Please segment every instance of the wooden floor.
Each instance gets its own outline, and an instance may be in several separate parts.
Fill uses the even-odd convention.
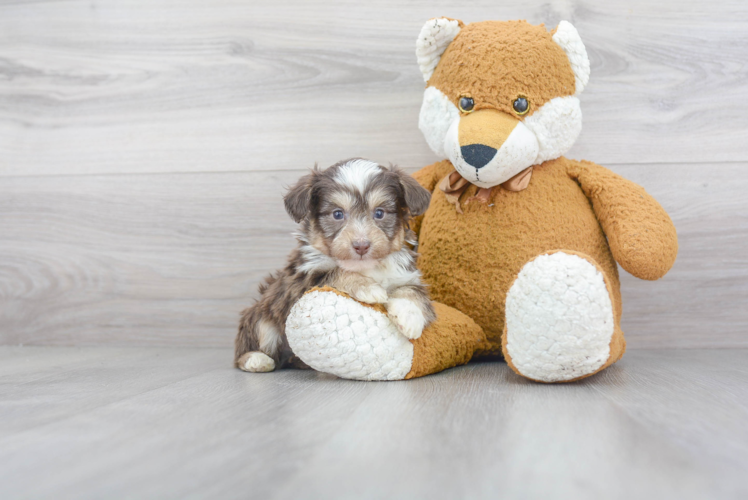
[[[0,498],[576,498],[746,498],[748,482],[748,350],[641,350],[629,352],[619,364],[584,382],[565,385],[540,385],[516,377],[503,362],[477,363],[418,380],[386,383],[349,382],[308,370],[249,375],[230,368],[231,351],[220,349],[128,348],[0,347]]]

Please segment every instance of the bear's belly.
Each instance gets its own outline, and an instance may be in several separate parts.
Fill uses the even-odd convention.
[[[462,197],[463,214],[459,214],[438,189],[433,194],[431,204],[423,220],[419,235],[419,267],[430,288],[432,299],[454,307],[474,319],[484,330],[492,348],[481,354],[500,354],[504,323],[506,293],[524,264],[540,254],[559,249],[581,252],[595,259],[608,277],[612,286],[614,307],[620,315],[620,303],[618,273],[605,236],[588,200],[577,183],[568,177],[561,161],[555,160],[534,168],[529,188],[519,192],[511,192],[496,186],[488,204],[475,200],[465,205],[465,200],[475,192],[472,187]]]

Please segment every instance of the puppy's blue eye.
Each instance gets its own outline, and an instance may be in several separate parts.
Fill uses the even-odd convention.
[[[377,219],[383,219],[385,214],[384,210],[380,209],[376,209],[374,213],[374,218]]]
[[[344,219],[344,212],[341,210],[334,210],[332,214],[335,220],[340,220]]]

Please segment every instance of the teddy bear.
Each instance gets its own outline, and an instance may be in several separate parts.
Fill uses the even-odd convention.
[[[566,20],[551,30],[522,21],[487,21],[468,24],[449,18],[434,18],[425,23],[417,39],[416,56],[426,85],[418,125],[431,149],[443,159],[412,174],[433,195],[428,210],[412,222],[417,236],[418,266],[434,300],[437,318],[416,340],[405,339],[389,321],[381,305],[360,303],[333,289],[314,289],[296,303],[287,321],[286,333],[293,351],[312,368],[346,378],[369,380],[400,380],[426,375],[482,357],[503,357],[515,373],[538,382],[567,382],[589,377],[619,360],[627,347],[620,326],[622,307],[617,263],[630,274],[645,280],[658,280],[673,266],[678,250],[676,230],[668,214],[643,188],[592,162],[564,158],[582,130],[579,96],[589,81],[590,63],[578,31]]]

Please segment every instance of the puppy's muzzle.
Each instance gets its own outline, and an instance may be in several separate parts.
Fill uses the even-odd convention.
[[[358,255],[363,256],[370,250],[371,242],[367,240],[358,240],[351,243],[354,249]]]

